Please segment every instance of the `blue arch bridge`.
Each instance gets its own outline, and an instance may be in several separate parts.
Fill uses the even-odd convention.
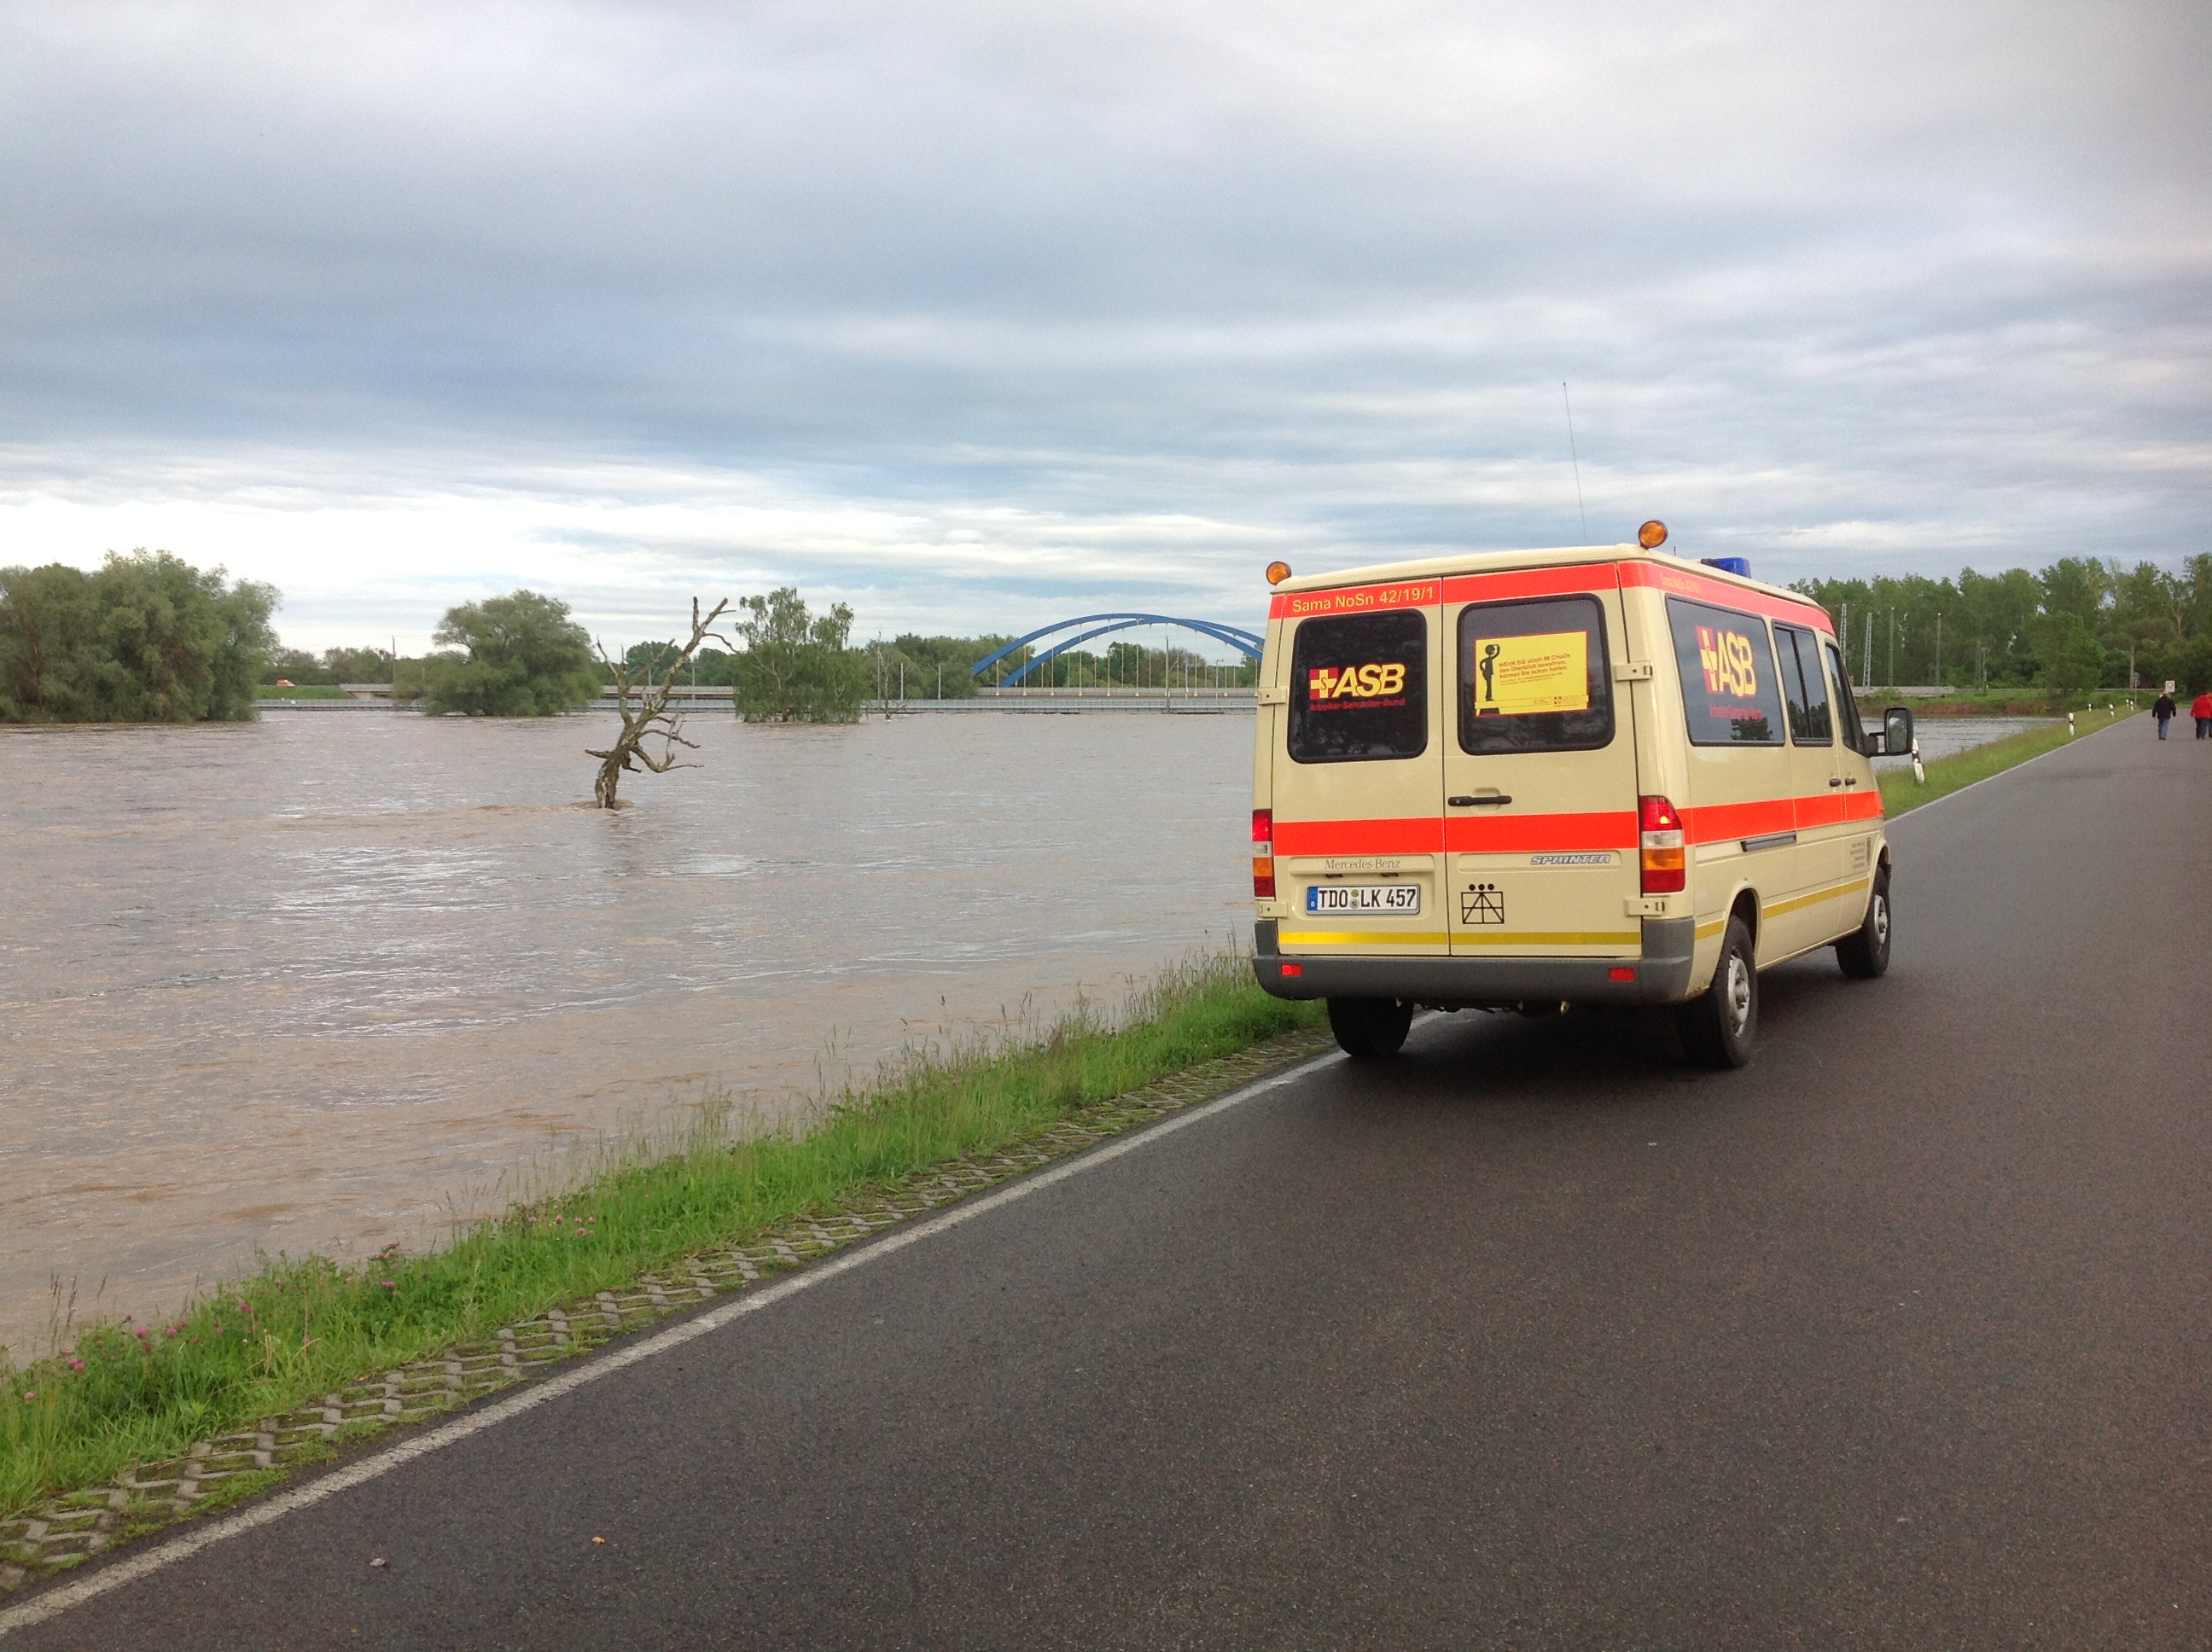
[[[971,677],[980,681],[1000,661],[1046,638],[1059,638],[1001,681],[1000,686],[1016,687],[1032,671],[1085,643],[1115,632],[1152,627],[1179,628],[1235,648],[1254,661],[1260,659],[1265,639],[1255,633],[1218,622],[1141,612],[1129,611],[1085,615],[1049,624],[1017,639],[978,661],[971,670]]]

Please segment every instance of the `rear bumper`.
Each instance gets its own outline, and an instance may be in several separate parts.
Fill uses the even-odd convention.
[[[1283,957],[1279,953],[1276,921],[1261,920],[1255,926],[1255,973],[1264,991],[1283,999],[1368,998],[1395,999],[1443,1007],[1561,1002],[1662,1005],[1680,1003],[1692,995],[1691,978],[1695,925],[1692,919],[1643,920],[1643,954],[1636,958],[1514,957]],[[1296,965],[1301,973],[1285,979],[1283,965]],[[1614,980],[1613,971],[1632,970],[1632,979]]]

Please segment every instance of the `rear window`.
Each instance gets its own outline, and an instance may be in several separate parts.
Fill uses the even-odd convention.
[[[1458,623],[1458,727],[1462,750],[1476,755],[1588,750],[1610,744],[1616,727],[1610,696],[1609,657],[1601,604],[1592,597],[1469,604]]]
[[[1774,745],[1784,738],[1778,683],[1765,621],[1754,616],[1671,597],[1668,601],[1691,743],[1698,745]]]
[[[1292,652],[1288,745],[1291,757],[1302,763],[1410,758],[1423,754],[1427,742],[1425,619],[1421,612],[1398,611],[1304,620],[1297,629]]]

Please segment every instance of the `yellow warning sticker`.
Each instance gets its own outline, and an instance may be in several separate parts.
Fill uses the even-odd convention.
[[[1577,631],[1482,639],[1475,644],[1475,709],[1478,715],[1515,715],[1581,711],[1589,709],[1588,632]]]

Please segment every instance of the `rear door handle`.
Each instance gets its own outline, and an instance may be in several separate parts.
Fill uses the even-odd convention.
[[[1510,794],[1492,794],[1479,796],[1453,796],[1447,799],[1449,805],[1454,807],[1487,807],[1510,805],[1513,800]]]
[[[1832,787],[1838,787],[1845,784],[1844,780],[1839,777],[1830,779],[1828,785]]]

